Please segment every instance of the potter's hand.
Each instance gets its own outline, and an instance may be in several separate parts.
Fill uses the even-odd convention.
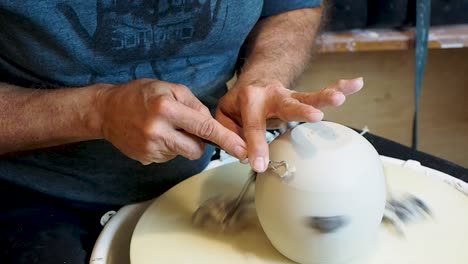
[[[348,80],[341,80],[318,91],[306,93],[292,91],[284,87],[281,83],[274,81],[266,83],[238,83],[221,99],[216,114],[216,118],[219,122],[245,139],[247,143],[249,163],[255,171],[262,172],[266,170],[269,159],[268,146],[265,137],[267,119],[276,118],[280,119],[286,122],[294,121],[303,122],[316,122],[322,120],[324,114],[318,109],[328,106],[339,106],[344,103],[346,96],[354,93],[360,90],[363,86],[363,82],[362,78]]]
[[[191,92],[186,86],[149,79],[141,79],[122,85],[110,86],[99,94],[99,106],[101,118],[101,128],[103,137],[128,156],[146,165],[153,162],[164,162],[180,155],[192,160],[200,158],[204,151],[204,144],[200,138],[213,142],[218,145],[232,155],[240,159],[246,159],[246,144],[242,138],[223,126],[212,117],[209,111]]]

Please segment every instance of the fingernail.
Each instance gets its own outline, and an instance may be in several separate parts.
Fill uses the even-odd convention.
[[[245,157],[246,155],[246,151],[247,153],[246,149],[240,146],[236,146],[234,149],[234,155],[236,155],[236,157],[240,159]]]
[[[254,163],[253,165],[255,170],[258,172],[263,172],[265,169],[265,161],[263,157],[257,157],[256,159],[255,157]]]
[[[355,79],[361,83],[362,86],[364,82],[363,79],[363,77],[359,77]]]
[[[249,163],[249,159],[247,158],[240,161],[242,164],[248,164]]]

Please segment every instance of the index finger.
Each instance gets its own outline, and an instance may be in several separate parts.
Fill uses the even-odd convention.
[[[200,112],[177,102],[172,106],[171,115],[171,120],[173,124],[179,128],[184,130],[189,133],[211,142],[215,144],[240,160],[243,160],[247,158],[247,146],[243,139],[237,134],[223,126],[210,115],[200,113]]]
[[[268,166],[269,160],[269,150],[265,135],[266,131],[265,95],[264,93],[258,93],[253,96],[247,97],[246,104],[241,106],[241,111],[243,131],[248,145],[248,152],[249,162],[252,168],[257,172],[264,172]]]
[[[177,101],[189,107],[205,114],[211,115],[211,114],[208,108],[193,94],[189,88],[184,85],[175,85],[174,83],[173,87],[174,85],[173,93]]]

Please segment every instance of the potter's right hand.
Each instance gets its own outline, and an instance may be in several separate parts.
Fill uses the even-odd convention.
[[[192,160],[200,158],[204,151],[204,144],[200,138],[213,142],[232,155],[241,160],[246,159],[246,143],[235,133],[224,127],[212,117],[207,107],[202,104],[191,92],[186,86],[150,79],[140,79],[125,84],[105,87],[98,95],[98,108],[101,114],[101,130],[104,138],[109,141],[122,152],[129,157],[138,161],[145,165],[154,162],[158,163],[170,160],[180,155]]]

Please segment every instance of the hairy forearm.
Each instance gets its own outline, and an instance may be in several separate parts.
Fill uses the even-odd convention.
[[[305,69],[310,59],[313,49],[314,39],[319,29],[322,13],[322,7],[316,7],[291,11],[270,17],[263,20],[258,23],[247,39],[245,56],[239,78],[239,82],[259,82],[275,80],[280,82],[287,87],[291,87],[296,79],[300,76]]]
[[[51,90],[43,89],[28,89],[0,83],[0,154],[22,151],[54,146],[86,140],[100,138],[99,123],[99,116],[96,110],[96,97],[101,86],[97,85],[84,88],[72,88]]]

